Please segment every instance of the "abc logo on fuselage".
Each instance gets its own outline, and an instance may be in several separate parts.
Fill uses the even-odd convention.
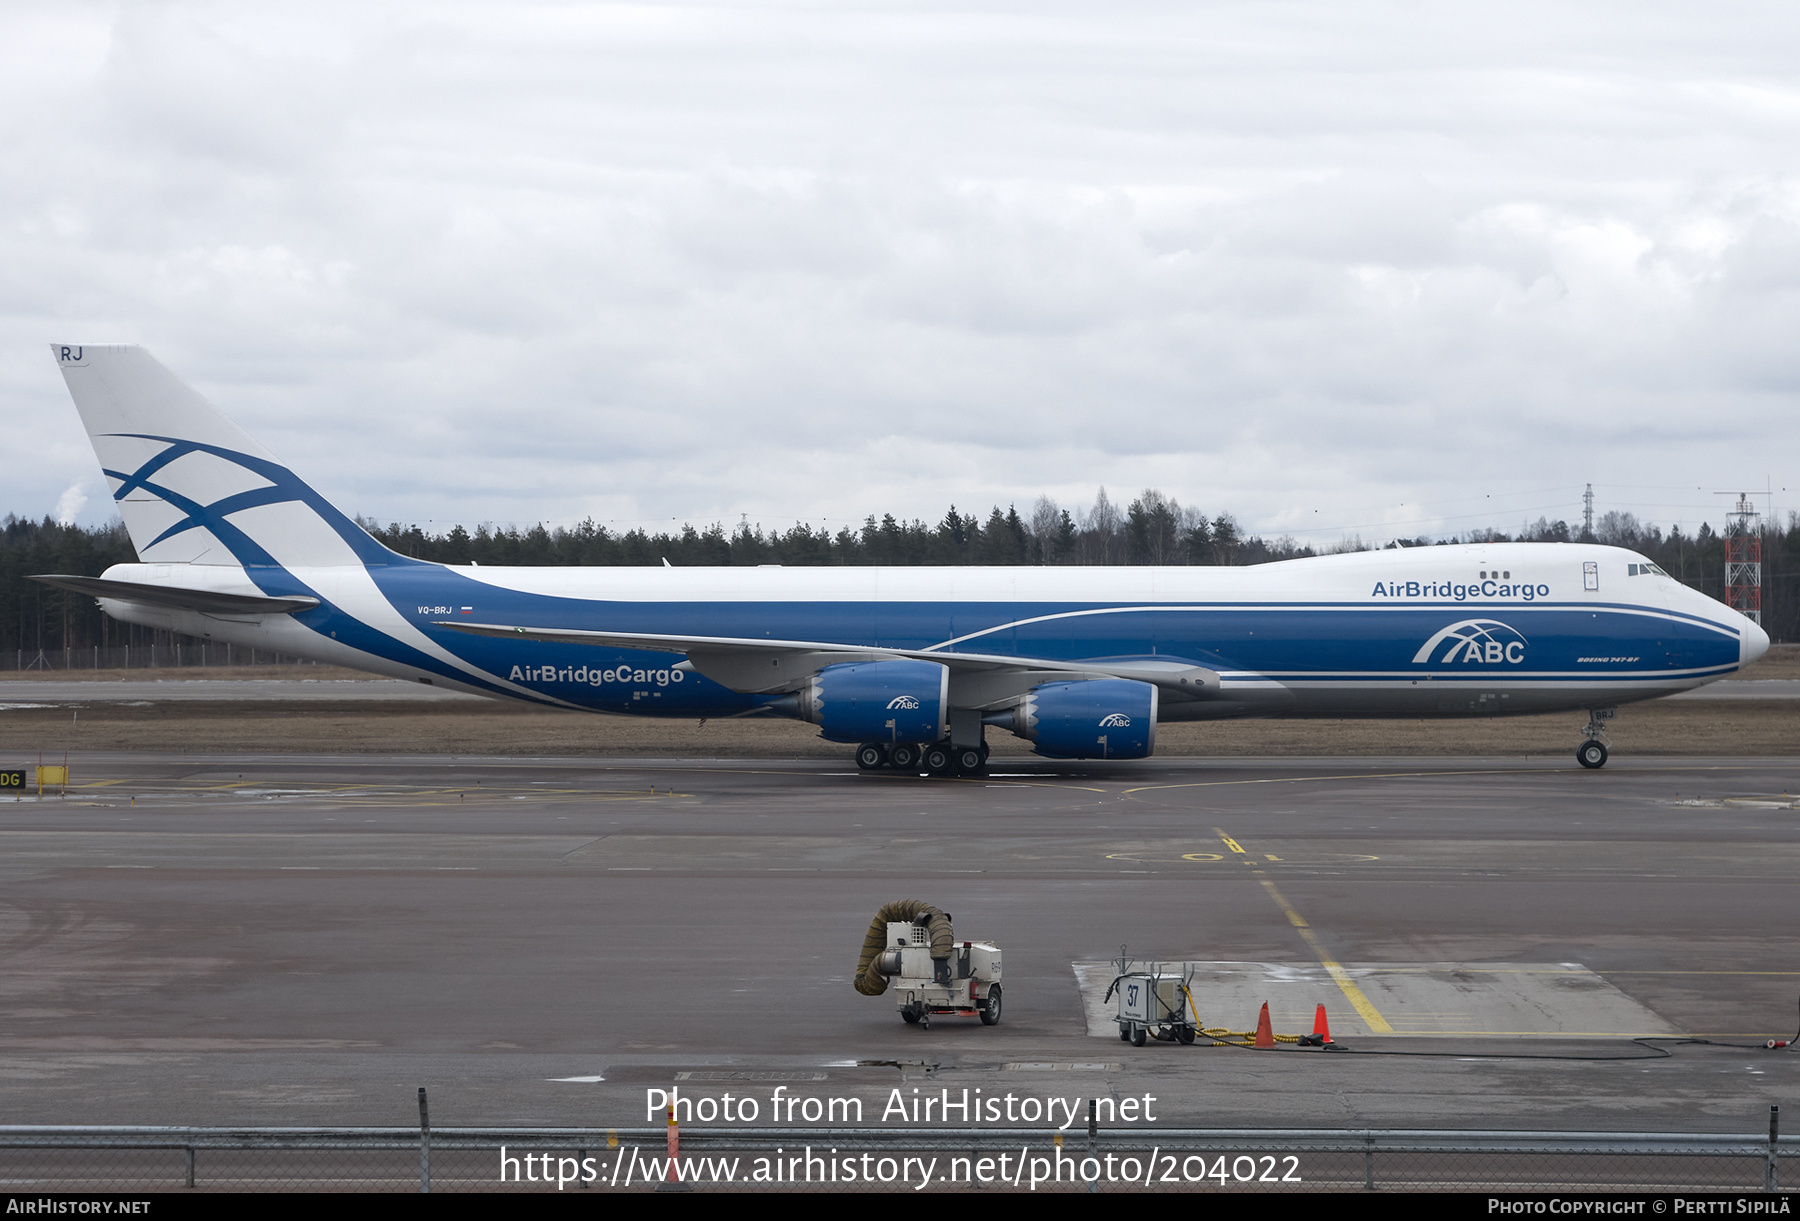
[[[1412,658],[1414,664],[1465,665],[1519,665],[1525,660],[1526,638],[1514,628],[1500,621],[1487,619],[1469,619],[1447,626],[1430,637]]]
[[[916,697],[908,695],[901,695],[890,700],[886,707],[890,710],[916,710],[920,708],[920,702]]]

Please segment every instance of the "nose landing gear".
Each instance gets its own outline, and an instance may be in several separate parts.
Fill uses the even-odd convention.
[[[1576,757],[1581,766],[1587,769],[1597,769],[1604,766],[1608,758],[1608,743],[1604,730],[1604,723],[1616,717],[1616,708],[1590,708],[1590,721],[1583,731],[1586,740],[1577,748]]]

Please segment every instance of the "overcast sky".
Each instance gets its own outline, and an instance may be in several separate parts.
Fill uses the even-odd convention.
[[[1784,513],[1800,470],[1800,9],[1780,4],[1379,3],[627,6],[505,3],[63,3],[0,7],[0,512],[106,520],[110,502],[47,343],[141,342],[350,513],[417,523],[756,521],[858,521],[870,511],[927,518],[1049,495],[1079,510],[1102,484],[1120,502],[1147,485],[1259,531],[1324,544],[1579,516],[1581,491],[1661,525],[1722,519],[1725,489],[1772,487]]]

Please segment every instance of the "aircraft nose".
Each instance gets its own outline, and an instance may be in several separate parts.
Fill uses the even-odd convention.
[[[1764,655],[1770,644],[1770,638],[1762,626],[1750,621],[1746,626],[1741,639],[1741,665],[1748,665]]]

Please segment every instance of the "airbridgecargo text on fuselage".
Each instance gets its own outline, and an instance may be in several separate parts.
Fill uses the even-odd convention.
[[[596,667],[519,666],[514,664],[509,675],[510,681],[543,683],[560,682],[600,686],[607,683],[620,683],[665,687],[684,681],[684,672],[678,669],[662,669],[648,670],[623,666],[607,669]]]
[[[1404,582],[1376,581],[1371,597],[1449,599],[1460,602],[1473,598],[1517,598],[1524,601],[1533,601],[1550,595],[1551,587],[1547,584],[1529,584],[1488,580],[1468,583],[1408,581]]]

